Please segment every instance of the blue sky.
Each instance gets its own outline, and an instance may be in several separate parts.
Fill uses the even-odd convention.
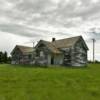
[[[92,59],[92,43],[91,39],[94,38],[96,39],[96,59],[99,60],[100,60],[100,1],[98,0],[0,0],[0,50],[7,51],[8,51],[9,54],[13,48],[16,44],[27,45],[32,46],[32,43],[28,43],[31,41],[31,42],[34,41],[35,43],[41,39],[45,39],[46,40],[51,41],[51,38],[54,37],[58,39],[62,38],[66,38],[68,37],[82,35],[89,47],[89,55],[88,53],[89,59]]]

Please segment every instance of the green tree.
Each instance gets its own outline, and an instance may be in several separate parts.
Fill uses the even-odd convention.
[[[7,59],[8,59],[6,50],[3,55],[3,62],[6,63],[7,63]]]
[[[0,63],[4,62],[3,61],[3,52],[0,52]]]
[[[11,62],[11,57],[8,57],[7,62],[8,63],[10,64]]]

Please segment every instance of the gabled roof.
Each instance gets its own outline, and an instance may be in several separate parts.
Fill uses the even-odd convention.
[[[75,37],[67,38],[64,39],[56,40],[53,42],[51,43],[54,45],[58,48],[63,48],[67,47],[65,48],[73,46],[79,39],[81,37],[79,36]]]
[[[78,36],[74,37],[68,38],[57,40],[51,43],[54,45],[58,48],[68,48],[73,46],[80,40],[82,40],[86,49],[88,50],[88,48],[83,38],[81,37],[83,36]]]
[[[38,44],[36,45],[36,49],[37,48],[39,44],[43,44],[52,52],[56,54],[57,53],[62,53],[55,47],[56,46],[51,43],[53,42],[43,41],[45,40],[40,40]]]
[[[58,49],[65,48],[69,48],[73,46],[81,39],[83,42],[86,49],[88,50],[88,48],[83,38],[81,37],[83,36],[78,36],[74,37],[68,38],[57,40],[53,41],[55,42],[50,42],[42,40],[40,40],[36,47],[38,47],[39,44],[42,43],[46,45],[49,49],[50,50],[52,51],[50,52],[56,53],[60,53],[62,52]]]
[[[24,46],[18,45],[17,44],[11,53],[12,54],[16,49],[17,47],[22,53],[23,54],[25,55],[33,52],[33,47]]]

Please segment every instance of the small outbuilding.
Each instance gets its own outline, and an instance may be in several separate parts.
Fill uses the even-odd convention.
[[[33,54],[33,48],[31,47],[24,46],[18,45],[17,44],[11,53],[12,57],[12,64],[31,64],[33,60],[33,56],[32,58]]]

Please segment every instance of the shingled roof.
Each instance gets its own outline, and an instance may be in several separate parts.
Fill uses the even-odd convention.
[[[68,38],[52,41],[54,42],[43,41],[45,40],[39,40],[41,41],[37,44],[41,43],[43,43],[54,53],[58,53],[56,54],[61,53],[59,49],[62,48],[69,48],[75,45],[76,42],[80,39],[82,39],[87,50],[88,50],[88,48],[83,38],[81,37],[83,36],[77,36],[75,37]],[[37,45],[37,46],[38,46],[39,45]]]
[[[50,51],[54,53],[61,53],[59,50],[59,48],[58,50],[56,46],[51,43],[53,42],[43,41],[45,40],[40,40],[40,44],[41,43],[45,44]]]
[[[16,49],[17,48],[25,55],[33,52],[33,47],[24,46],[18,45],[16,45],[16,46],[11,53],[12,54]]]
[[[56,40],[53,42],[51,43],[54,45],[58,48],[65,48],[73,46],[81,37],[82,36],[78,36],[76,37],[66,38],[64,39]]]

